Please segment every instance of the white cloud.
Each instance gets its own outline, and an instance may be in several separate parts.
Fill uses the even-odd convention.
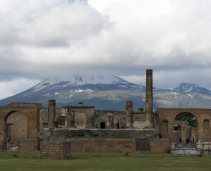
[[[60,76],[83,72],[106,73],[118,75],[138,83],[144,82],[145,69],[152,68],[156,76],[155,83],[161,87],[172,87],[178,85],[177,81],[183,82],[190,81],[197,83],[196,81],[209,80],[209,75],[204,73],[210,72],[211,62],[211,12],[210,10],[211,2],[204,0],[171,1],[167,0],[158,1],[154,0],[135,0],[131,1],[121,0],[98,0],[78,1],[56,0],[22,0],[18,1],[12,0],[2,0],[0,3],[0,22],[1,26],[0,31],[0,80],[7,80],[18,77],[22,77],[28,79],[42,79],[47,77],[56,75]],[[211,83],[204,81],[205,85],[211,87]],[[191,78],[193,72],[195,75]]]
[[[98,34],[100,30],[106,27],[106,19],[99,13],[90,6],[81,2],[77,1],[72,4],[65,2],[59,5],[51,7],[48,11],[37,11],[33,12],[27,17],[27,21],[24,26],[23,30],[21,30],[21,36],[26,42],[26,44],[30,45],[47,46],[53,47],[58,46],[65,46],[65,45],[69,46],[77,40],[81,40],[85,39],[90,36],[94,36]]]
[[[0,82],[0,90],[2,90],[0,94],[0,99],[2,99],[13,95],[30,88],[36,84],[39,83],[39,80],[30,80],[22,78],[18,78],[10,81],[3,82]]]

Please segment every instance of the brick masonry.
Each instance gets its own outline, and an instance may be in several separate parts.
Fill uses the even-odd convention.
[[[9,137],[8,130],[9,130],[8,125],[11,125],[11,134],[11,139],[16,145],[20,145],[18,142],[22,140],[31,139],[36,139],[39,127],[38,126],[38,117],[39,109],[43,106],[39,103],[12,103],[4,107],[0,107],[0,150],[6,150],[6,146],[7,138]]]
[[[71,152],[135,152],[136,150],[136,141],[134,140],[72,140],[71,143]]]
[[[159,139],[157,140],[151,140],[150,143],[150,153],[170,153],[170,141],[166,139],[166,140]]]
[[[54,141],[41,141],[40,144],[40,156],[41,158],[45,158],[62,159],[70,159],[71,157],[70,153],[71,149],[71,147],[70,142]]]
[[[189,113],[196,117],[198,123],[197,132],[197,136],[196,141],[209,142],[211,142],[211,136],[206,136],[211,134],[211,123],[210,125],[211,118],[211,109],[203,109],[177,108],[158,108],[156,111],[156,112],[159,117],[159,132],[162,136],[163,134],[162,130],[162,126],[164,119],[167,123],[168,127],[167,134],[167,136],[173,143],[174,139],[174,135],[173,124],[176,117],[178,115],[182,113]],[[207,120],[209,121],[209,125],[208,126],[207,131],[204,131],[204,121]]]
[[[38,143],[37,139],[33,139],[35,140],[20,140],[19,143],[19,151],[22,152],[36,152],[38,148]]]

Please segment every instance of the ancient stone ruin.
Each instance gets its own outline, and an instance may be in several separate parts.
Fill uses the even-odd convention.
[[[79,102],[78,106],[65,106],[61,108],[56,108],[56,100],[49,100],[49,104],[48,108],[44,108],[41,103],[12,103],[6,106],[0,106],[0,149],[3,151],[26,151],[24,152],[40,151],[41,158],[62,158],[66,159],[71,158],[71,152],[127,152],[148,151],[152,153],[164,152],[167,153],[176,153],[180,150],[193,148],[198,150],[205,150],[205,154],[209,152],[211,142],[210,129],[211,109],[170,108],[159,108],[153,111],[153,70],[146,70],[146,105],[144,110],[142,105],[137,111],[133,109],[133,101],[126,101],[125,107],[125,111],[99,110],[95,110],[95,106],[84,106],[82,102]],[[179,120],[181,114],[194,116],[188,124],[186,120]]]

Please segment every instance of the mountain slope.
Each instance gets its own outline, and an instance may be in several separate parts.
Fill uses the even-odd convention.
[[[189,83],[182,83],[177,87],[172,90],[174,91],[188,93],[192,92],[195,93],[199,93],[211,95],[211,91],[210,90],[199,86],[200,85]]]
[[[71,77],[65,78],[53,78],[47,79],[27,90],[14,96],[1,100],[0,101],[0,105],[6,105],[12,102],[39,102],[43,103],[43,105],[47,106],[48,100],[51,99],[56,99],[59,106],[70,104],[74,104],[80,101],[86,101],[88,100],[94,105],[90,100],[91,99],[97,102],[104,101],[98,107],[103,106],[105,99],[107,104],[110,103],[109,106],[118,101],[119,101],[120,97],[115,97],[115,91],[133,90],[142,92],[145,91],[145,87],[140,85],[134,84],[116,76],[104,75],[106,76],[90,75],[92,76],[84,75],[76,75]],[[107,93],[112,92],[113,94]]]
[[[116,76],[108,76],[110,75],[103,76],[93,75],[89,76],[85,75],[76,75],[71,77],[65,78],[55,78],[47,79],[27,90],[14,96],[1,100],[0,101],[0,106],[6,105],[12,102],[40,102],[47,107],[49,99],[56,99],[57,103],[57,108],[66,105],[77,105],[77,103],[81,101],[84,102],[84,105],[90,105],[95,106],[96,109],[115,110],[125,110],[125,101],[129,100],[133,101],[134,110],[137,110],[139,108],[145,108],[145,87],[140,85],[136,85]],[[154,106],[154,110],[158,107],[193,108],[210,108],[211,96],[211,91],[205,88],[199,86],[195,84],[182,83],[177,87],[172,90],[166,89],[161,89],[153,88]]]

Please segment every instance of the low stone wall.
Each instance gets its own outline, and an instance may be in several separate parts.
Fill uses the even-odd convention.
[[[163,139],[156,139],[158,140],[154,139],[156,140],[151,140],[150,143],[150,153],[170,153],[170,141],[166,139],[165,140]]]
[[[38,149],[38,143],[37,139],[32,139],[34,140],[19,140],[18,144],[19,146],[19,151],[22,152],[36,152]]]
[[[199,150],[195,148],[174,148],[176,149],[171,149],[171,154],[180,154],[185,155],[186,154],[190,155],[191,153],[191,155],[195,154],[193,155],[200,154],[200,150]]]
[[[71,152],[129,152],[144,151],[148,151],[149,147],[148,142],[156,137],[156,129],[78,129],[64,128],[60,129],[56,128],[52,129],[45,128],[41,134],[38,140],[45,142],[52,141],[50,142],[59,141],[67,141],[71,142]],[[140,139],[146,139],[147,141],[140,142]]]
[[[71,157],[70,150],[71,152],[70,142],[54,141],[41,141],[40,144],[40,157],[42,158],[46,158],[63,159],[70,159]]]
[[[128,140],[123,140],[117,139],[119,140],[72,140],[71,143],[71,152],[135,152],[136,150],[136,142],[134,139]]]
[[[156,135],[156,130],[154,129],[107,129],[68,129],[70,128],[58,129],[59,128],[50,129],[46,128],[41,134],[40,139],[50,141],[58,141],[68,140],[70,141],[80,139],[93,139],[97,140],[108,139],[132,139],[144,137],[149,139],[153,139]]]

